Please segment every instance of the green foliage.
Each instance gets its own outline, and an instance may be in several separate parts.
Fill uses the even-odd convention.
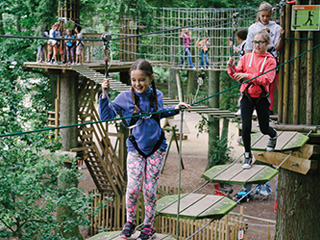
[[[233,89],[228,91],[221,95],[220,104],[220,106],[223,110],[224,109],[232,111],[236,111],[237,107],[237,101],[239,97],[239,88],[235,88]],[[220,75],[220,84],[221,90],[227,89],[237,84],[239,83],[234,79],[230,78],[230,77],[227,72],[221,72]]]
[[[0,143],[0,239],[7,239],[11,237],[16,237],[20,239],[65,239],[64,235],[80,225],[87,226],[88,222],[86,217],[92,212],[88,207],[91,198],[84,194],[82,190],[77,188],[74,179],[81,177],[75,166],[69,169],[64,166],[65,157],[49,156],[43,154],[42,150],[46,148],[53,152],[61,148],[61,144],[52,137],[50,132],[40,132],[9,137],[1,137]],[[47,126],[47,117],[46,113],[50,105],[48,100],[50,96],[50,85],[49,80],[41,75],[23,71],[21,61],[14,62],[15,57],[2,54],[0,60],[0,134],[18,132],[43,128]],[[68,216],[61,215],[61,219],[56,219],[57,210],[63,206],[68,209]],[[63,229],[63,233],[54,230]]]
[[[70,183],[71,178],[63,178],[60,176],[71,176],[75,174],[80,178],[80,173],[76,170],[76,166],[69,168],[64,167],[65,156],[58,157],[54,155],[46,155],[40,152],[40,149],[34,144],[30,145],[25,142],[18,139],[12,139],[12,145],[2,146],[0,153],[0,180],[2,184],[0,186],[0,238],[18,237],[20,239],[63,239],[59,233],[55,233],[52,229],[58,229],[62,223],[67,232],[77,225],[87,226],[89,223],[87,217],[90,213],[88,205],[90,198],[79,189],[74,186],[67,188],[61,188],[58,181]],[[57,221],[55,217],[57,206],[66,206],[71,209],[73,218],[62,222]]]
[[[214,141],[212,151],[212,153],[208,162],[206,169],[210,169],[212,167],[217,165],[221,165],[231,161],[232,160],[230,155],[233,148],[232,146],[228,146],[228,139],[226,138],[221,138],[220,140],[218,136]]]
[[[199,122],[195,127],[199,129],[198,130],[197,137],[198,137],[200,133],[208,133],[208,118],[203,115],[201,115],[202,119]]]

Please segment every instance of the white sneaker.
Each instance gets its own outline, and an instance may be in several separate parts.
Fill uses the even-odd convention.
[[[234,114],[237,116],[241,116],[241,109],[237,109],[239,110]]]
[[[252,162],[253,155],[252,157],[252,152],[245,152],[244,155],[244,161],[242,165],[242,168],[247,169],[251,168]]]

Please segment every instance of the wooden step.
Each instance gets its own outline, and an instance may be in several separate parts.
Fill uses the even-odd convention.
[[[180,202],[180,212],[179,216],[182,218],[191,219],[202,219],[206,218],[215,219],[219,219],[231,211],[237,204],[229,198],[222,196],[192,193],[190,194],[185,194],[181,195]],[[175,217],[177,216],[178,195],[168,195],[158,200],[157,205],[157,214],[162,216]]]
[[[202,177],[211,182],[218,183],[239,184],[243,185],[247,183],[256,184],[263,184],[268,181],[272,179],[278,172],[278,171],[268,166],[264,165],[257,165],[253,164],[251,168],[247,169],[243,169],[240,164],[229,164],[227,165],[218,165],[211,168],[204,173],[203,173]]]
[[[308,137],[302,134],[297,132],[287,131],[278,131],[278,135],[276,147],[275,147],[274,151],[285,151],[302,147],[309,139]],[[251,146],[252,150],[261,151],[265,151],[269,140],[269,136],[265,135],[260,132],[257,133],[252,135],[251,138]]]
[[[106,232],[100,233],[87,239],[88,240],[122,240],[124,239],[119,237],[121,231],[114,231],[112,232]],[[152,239],[153,240],[173,240],[176,239],[167,234],[162,234],[156,233]],[[137,239],[140,233],[138,230],[136,233],[129,238],[126,239],[128,240],[132,240]]]

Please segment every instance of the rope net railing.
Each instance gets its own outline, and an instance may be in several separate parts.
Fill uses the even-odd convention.
[[[224,9],[214,9],[174,8],[153,8],[153,17],[155,24],[149,29],[142,29],[138,31],[140,35],[149,30],[154,32],[163,31],[170,29],[180,28],[184,26],[195,26],[187,29],[192,33],[190,46],[191,60],[196,68],[200,68],[200,47],[195,45],[198,38],[201,40],[205,37],[209,38],[208,55],[209,66],[211,69],[226,70],[227,68],[226,63],[230,55],[230,48],[228,45],[228,40],[231,40],[233,27],[232,20],[233,13],[239,12],[239,16],[245,16],[252,15],[252,18],[243,20],[239,17],[238,23],[239,29],[248,28],[254,21],[256,14],[255,9],[246,8],[240,9],[236,8]],[[183,40],[180,38],[181,30],[170,32],[164,32],[154,35],[145,37],[134,43],[130,42],[124,42],[122,46],[119,46],[119,51],[123,51],[129,54],[135,54],[137,59],[146,56],[149,60],[162,61],[173,67],[191,68],[188,61],[184,61],[179,67],[179,62],[185,57],[185,53],[183,49]],[[133,45],[136,49],[136,53],[129,50]],[[211,22],[211,24],[196,26],[205,22]],[[110,46],[117,48],[115,43]]]
[[[111,41],[110,44],[113,60],[130,61],[140,58],[146,58],[152,61],[163,61],[168,66],[176,68],[191,68],[187,59],[179,66],[179,62],[185,57],[185,53],[183,49],[183,40],[180,38],[181,30],[184,26],[192,32],[190,46],[191,60],[196,68],[200,68],[200,47],[195,45],[199,37],[200,41],[205,37],[208,37],[209,42],[207,54],[210,68],[216,70],[227,70],[226,64],[231,53],[231,49],[228,45],[228,40],[232,40],[232,31],[234,27],[232,19],[235,13],[239,13],[237,20],[237,30],[248,28],[255,20],[257,12],[255,8],[224,8],[220,9],[210,8],[203,9],[199,8],[152,8],[153,24],[147,27],[131,18],[125,17],[121,17],[120,22],[112,21],[108,22],[108,32],[112,35],[112,39],[120,37],[119,41]],[[103,52],[103,45],[99,43],[83,41],[88,45],[91,61],[100,61],[104,59]],[[154,34],[138,38],[133,35],[141,35],[150,33],[155,32]],[[172,31],[169,29],[177,29]]]

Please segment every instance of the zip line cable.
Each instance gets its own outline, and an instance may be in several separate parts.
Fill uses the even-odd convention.
[[[32,133],[37,132],[48,131],[57,129],[61,129],[71,127],[84,126],[82,125],[95,124],[105,122],[109,122],[114,121],[136,117],[136,116],[133,115],[131,116],[122,117],[110,119],[97,121],[82,123],[68,125],[53,127],[34,130],[19,132],[10,133],[6,134],[1,134],[0,137],[4,137],[20,135]],[[320,45],[320,44],[319,44],[309,49],[295,57],[271,69],[266,72],[262,73],[259,75],[228,88],[212,95],[197,101],[190,104],[192,106],[198,104],[211,98],[217,96],[240,86],[245,83],[247,83],[271,71],[275,70],[280,67],[291,62],[309,52],[319,47]],[[144,113],[138,116],[145,116],[162,113],[173,111],[174,110],[165,110],[161,111],[148,113]],[[178,110],[182,110],[181,108],[179,109],[175,109]]]

